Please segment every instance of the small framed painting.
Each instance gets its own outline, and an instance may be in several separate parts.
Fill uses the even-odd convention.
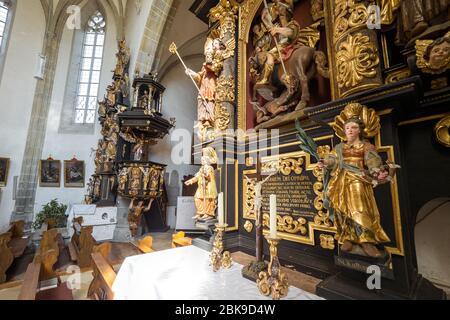
[[[60,187],[61,171],[61,162],[58,160],[54,160],[50,157],[49,159],[40,161],[40,166],[39,170],[40,174],[40,187]]]
[[[85,161],[80,161],[76,159],[71,159],[73,160],[68,160],[64,161],[64,167],[65,177],[64,186],[70,188],[85,188]]]
[[[10,159],[8,158],[0,158],[0,187],[6,187],[8,178],[9,167]]]

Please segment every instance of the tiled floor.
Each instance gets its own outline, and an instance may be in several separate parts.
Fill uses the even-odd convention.
[[[17,299],[20,292],[22,281],[26,267],[32,261],[32,254],[31,257],[26,257],[11,269],[14,271],[10,278],[13,281],[0,286],[0,300],[13,300]],[[288,269],[284,269],[291,285],[315,294],[315,289],[320,280],[304,274],[294,271]],[[117,272],[124,259],[129,256],[139,254],[139,251],[133,245],[125,243],[114,243],[112,249],[109,259],[114,266]],[[71,275],[67,275],[61,276],[62,281],[69,281],[75,279],[77,283],[81,284],[73,290],[73,295],[75,300],[85,300],[89,286],[92,280],[92,271],[84,271],[79,277]],[[160,233],[150,234],[153,238],[153,249],[156,251],[166,250],[171,248],[171,241],[173,230],[166,233]],[[242,265],[246,265],[254,259],[252,256],[240,252],[232,253],[233,260]],[[67,267],[71,265],[67,258],[62,258],[67,261],[61,261],[59,266],[61,271],[68,271]]]

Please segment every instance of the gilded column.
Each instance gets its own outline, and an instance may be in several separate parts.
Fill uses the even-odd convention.
[[[373,18],[369,10],[371,5],[375,5],[377,1],[371,0],[334,0],[329,3],[327,8],[328,16],[327,18],[329,29],[332,33],[328,42],[331,46],[333,66],[333,83],[335,98],[342,98],[356,93],[362,91],[383,85],[380,60],[380,51],[377,38],[377,31],[368,27],[367,21]]]
[[[238,4],[234,1],[220,1],[216,7],[212,8],[209,15],[210,21],[213,24],[218,22],[218,27],[213,33],[220,39],[224,47],[224,50],[221,58],[223,59],[223,68],[219,75],[217,82],[216,93],[215,130],[222,131],[230,128],[234,128],[235,102],[235,77],[236,69],[235,65],[236,33],[236,27]]]

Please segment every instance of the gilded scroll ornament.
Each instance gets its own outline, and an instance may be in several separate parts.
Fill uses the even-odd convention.
[[[314,223],[320,226],[333,227],[333,223],[327,210],[325,210],[323,200],[324,200],[323,195],[323,190],[324,186],[323,181],[323,170],[316,166],[313,171],[314,176],[318,179],[313,186],[314,193],[317,195],[314,201],[314,206],[318,213],[314,217]],[[320,146],[317,151],[322,160],[330,154],[330,146]]]
[[[255,204],[255,187],[256,179],[244,179],[243,184],[243,193],[244,197],[243,202],[243,217],[246,219],[256,219]]]
[[[320,246],[324,249],[330,250],[334,250],[335,248],[335,241],[333,236],[329,235],[321,234],[320,237]]]
[[[450,147],[450,120],[450,116],[448,116],[439,121],[435,127],[435,135],[438,142],[442,145],[446,147]]]
[[[304,159],[301,157],[297,159],[292,158],[273,161],[263,163],[262,166],[262,171],[265,172],[269,172],[278,171],[282,174],[286,176],[288,176],[293,172],[298,175],[299,175],[303,172],[303,168],[302,167],[304,163]]]
[[[386,84],[394,83],[405,79],[411,76],[411,72],[409,68],[405,68],[398,71],[392,73],[388,75],[385,81]]]
[[[443,37],[439,38],[435,40],[416,40],[416,49],[417,65],[423,72],[431,74],[440,74],[450,69],[450,31]]]
[[[336,56],[337,62],[337,69],[338,73],[337,78],[339,88],[352,88],[362,83],[365,78],[375,78],[377,75],[377,68],[380,62],[378,55],[378,49],[370,40],[368,36],[361,33],[358,33],[354,35],[348,35],[347,40],[339,44]]]
[[[308,222],[304,217],[296,218],[288,215],[284,216],[277,215],[277,230],[280,232],[286,232],[291,234],[295,234],[299,233],[302,235],[307,235],[307,230],[306,226]],[[269,227],[269,220],[270,218],[268,214],[263,214],[263,226]]]

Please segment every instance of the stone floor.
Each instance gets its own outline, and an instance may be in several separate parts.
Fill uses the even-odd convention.
[[[0,286],[0,300],[16,300],[20,292],[21,286],[26,268],[33,258],[33,254],[29,254],[13,265],[10,269],[8,282]],[[284,269],[288,277],[290,285],[297,287],[311,293],[315,293],[316,286],[321,280],[315,278],[299,272],[293,271],[288,269]],[[113,243],[111,252],[109,259],[114,266],[116,273],[120,268],[120,266],[126,257],[139,254],[139,251],[133,245],[125,243]],[[73,295],[75,300],[87,300],[86,295],[90,284],[92,280],[92,271],[88,270],[81,273],[80,288],[74,290]],[[171,249],[171,239],[174,231],[170,231],[166,233],[158,233],[150,234],[153,238],[153,249],[156,251]],[[254,257],[241,252],[232,253],[233,260],[240,264],[245,265],[252,261]],[[59,271],[63,274],[71,270],[67,267],[73,266],[66,255],[62,253],[62,257],[57,266]],[[66,274],[61,276],[62,281],[67,281],[70,276]]]

